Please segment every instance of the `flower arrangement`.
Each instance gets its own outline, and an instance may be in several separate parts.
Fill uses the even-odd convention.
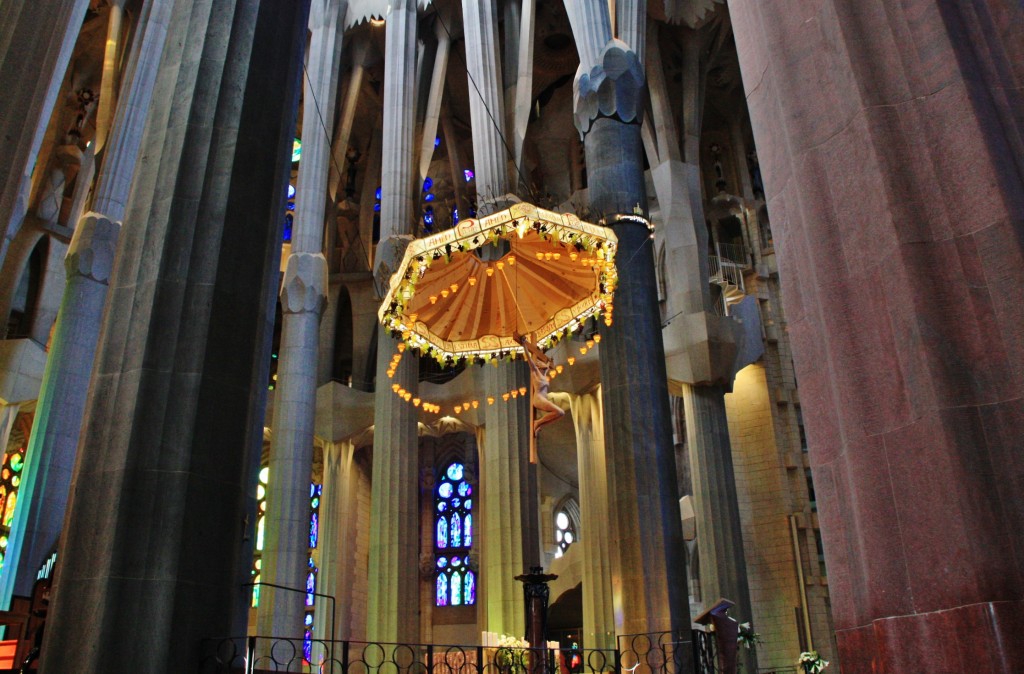
[[[799,657],[797,664],[803,667],[805,671],[811,674],[819,674],[829,666],[829,662],[823,659],[815,649],[808,652],[802,652]]]
[[[751,649],[758,644],[763,642],[761,635],[753,630],[750,622],[740,623],[737,640],[739,644],[743,646],[747,649]]]
[[[530,647],[530,643],[524,639],[502,634],[498,640],[498,649],[495,655],[495,663],[502,672],[523,673],[526,669],[526,652]]]

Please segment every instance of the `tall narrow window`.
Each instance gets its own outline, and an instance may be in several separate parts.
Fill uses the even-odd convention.
[[[435,606],[475,605],[476,574],[471,570],[469,555],[473,540],[472,500],[473,488],[466,478],[465,467],[462,463],[452,462],[445,467],[440,476],[435,493],[435,560],[437,575],[435,590]]]

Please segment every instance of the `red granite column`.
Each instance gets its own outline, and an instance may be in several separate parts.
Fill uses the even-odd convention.
[[[1024,672],[1024,462],[1019,460],[1024,428],[1024,110],[1020,100],[1024,69],[1024,9],[1013,0],[772,2],[728,0],[771,212],[810,445],[843,672]]]

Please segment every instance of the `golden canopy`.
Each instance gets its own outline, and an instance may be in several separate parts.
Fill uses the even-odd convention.
[[[378,314],[384,328],[413,347],[447,365],[467,358],[484,360],[521,354],[523,348],[514,340],[514,334],[532,334],[541,348],[548,348],[563,335],[576,330],[586,318],[601,312],[610,324],[613,294],[618,276],[613,262],[618,239],[610,229],[580,221],[575,215],[552,212],[523,202],[483,218],[464,220],[452,229],[412,242],[407,248]],[[509,242],[505,253],[499,257],[485,253],[501,240]]]

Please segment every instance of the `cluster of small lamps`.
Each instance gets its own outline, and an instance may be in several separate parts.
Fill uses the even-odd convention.
[[[398,383],[393,383],[391,389],[398,397],[429,413],[440,414],[442,410],[441,405],[429,402],[413,395]],[[526,397],[530,391],[527,386],[511,389],[497,396],[486,396],[487,405],[494,405],[499,397],[504,402],[521,397]],[[404,353],[407,347],[405,343],[400,342],[397,346],[398,351],[394,354],[386,373],[389,378],[393,378]],[[481,400],[472,400],[453,406],[454,414],[460,414],[471,409],[478,409],[481,404]],[[597,344],[601,342],[601,334],[594,334],[591,339],[586,340],[585,345],[579,348],[580,354],[584,355]],[[564,371],[565,365],[559,364],[551,368],[548,373],[549,379],[553,380]],[[575,356],[570,356],[565,360],[570,368],[575,362]],[[498,361],[493,361],[496,366]]]

